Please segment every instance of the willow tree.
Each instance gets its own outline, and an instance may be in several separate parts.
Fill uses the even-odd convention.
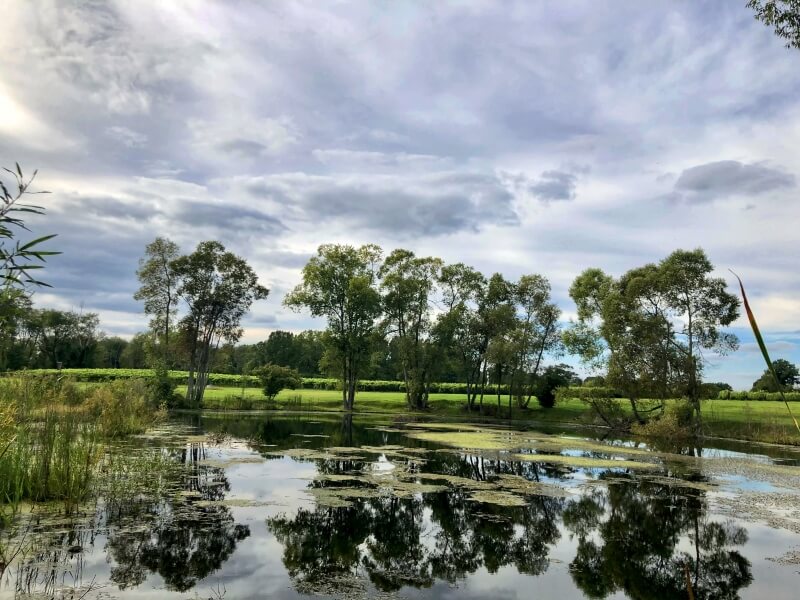
[[[294,310],[308,309],[312,316],[327,318],[327,326],[323,340],[326,348],[324,360],[331,369],[339,373],[342,387],[343,406],[345,410],[352,410],[358,382],[369,362],[376,322],[381,313],[381,298],[376,286],[382,251],[376,244],[356,247],[350,245],[324,244],[318,248],[317,255],[311,258],[302,270],[302,281],[284,300],[284,304]]]
[[[177,293],[186,303],[187,313],[181,321],[182,330],[186,338],[189,360],[189,371],[186,398],[187,406],[200,408],[208,379],[209,363],[212,352],[218,348],[221,342],[236,343],[242,336],[241,321],[254,301],[267,298],[269,290],[258,283],[257,275],[245,260],[226,250],[220,242],[206,241],[200,243],[192,254],[182,256],[171,262],[171,267],[178,281]]]
[[[606,381],[628,396],[635,419],[643,420],[638,400],[642,398],[666,398],[678,395],[689,399],[698,432],[701,423],[700,384],[707,353],[726,354],[738,346],[737,337],[723,330],[738,317],[738,298],[727,292],[725,280],[712,276],[713,266],[701,248],[692,251],[678,250],[660,262],[633,269],[617,280],[598,269],[589,269],[576,278],[569,292],[578,309],[578,321],[564,334],[568,348],[589,365],[606,370]]]
[[[436,365],[441,359],[441,353],[434,337],[433,299],[443,264],[442,259],[430,257],[418,257],[410,250],[396,249],[386,258],[379,272],[383,297],[384,324],[387,334],[395,339],[405,385],[407,403],[410,408],[423,409],[427,407],[431,379]]]

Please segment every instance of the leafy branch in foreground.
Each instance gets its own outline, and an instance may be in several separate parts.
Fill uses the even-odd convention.
[[[783,387],[777,374],[756,321],[754,314],[749,304],[741,278],[731,270],[731,271],[737,279],[739,283],[744,306],[752,329],[757,342],[768,369],[774,379],[782,399],[799,433],[800,433],[800,425],[792,412],[784,393]]]
[[[59,254],[59,252],[42,250],[40,245],[56,236],[48,235],[23,243],[16,241],[14,228],[28,230],[20,213],[44,214],[44,207],[19,202],[25,194],[39,194],[48,192],[30,192],[29,188],[39,171],[35,171],[27,181],[18,163],[15,171],[5,168],[3,169],[14,177],[16,190],[12,192],[0,179],[0,285],[11,286],[23,286],[30,284],[50,287],[49,285],[34,278],[29,271],[43,268],[42,264],[31,264],[35,261],[45,262],[45,257]]]
[[[800,49],[800,0],[749,0],[747,6],[755,11],[755,18],[761,21],[768,26],[772,26],[776,35],[781,38],[788,40],[785,47]]]

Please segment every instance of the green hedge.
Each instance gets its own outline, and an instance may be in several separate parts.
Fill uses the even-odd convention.
[[[780,393],[776,392],[752,391],[737,391],[721,390],[716,398],[724,400],[737,400],[760,401],[781,401],[782,397]],[[791,391],[784,394],[786,400],[796,402],[800,401],[800,391]]]
[[[589,399],[618,398],[622,395],[612,388],[608,387],[592,386],[588,387],[573,386],[557,388],[556,395],[557,400],[576,399]]]
[[[81,382],[99,383],[122,379],[147,378],[152,376],[152,370],[146,369],[65,369],[60,373]],[[209,384],[213,386],[226,387],[259,387],[260,383],[258,377],[229,374],[210,373]],[[361,380],[358,386],[358,391],[393,392],[405,392],[405,383],[401,381],[375,380]],[[339,380],[331,378],[303,378],[302,389],[333,390],[341,389]],[[444,382],[431,384],[431,393],[467,394],[467,387],[465,383],[455,383]],[[188,371],[169,371],[169,378],[179,385],[185,385],[188,378]],[[49,369],[25,371],[33,375],[49,375],[58,374],[59,370]],[[492,386],[487,388],[486,393],[489,396],[496,393],[496,388]],[[507,393],[507,386],[501,386],[501,393]]]

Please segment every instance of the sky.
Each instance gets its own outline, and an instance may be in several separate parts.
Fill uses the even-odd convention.
[[[582,1],[354,2],[214,0],[61,1],[2,1],[4,24],[0,48],[0,164],[40,170],[36,186],[52,193],[37,197],[48,213],[28,221],[35,234],[58,233],[52,245],[64,253],[50,260],[45,278],[54,288],[36,293],[37,305],[99,312],[104,332],[129,337],[148,323],[133,295],[137,287],[135,271],[146,244],[159,235],[170,237],[188,252],[201,240],[216,239],[248,260],[272,294],[246,318],[244,342],[257,342],[276,329],[300,330],[323,325],[282,307],[283,296],[299,281],[300,269],[321,243],[377,243],[388,251],[398,246],[514,278],[529,272],[547,275],[566,324],[576,311],[567,293],[571,282],[584,268],[599,267],[614,275],[664,257],[677,248],[703,247],[721,275],[733,286],[732,268],[742,276],[773,356],[800,362],[800,278],[797,271],[800,212],[800,56],[753,17],[744,0]],[[728,357],[711,357],[706,377],[745,389],[765,368],[744,319],[731,329],[741,337],[741,349]]]

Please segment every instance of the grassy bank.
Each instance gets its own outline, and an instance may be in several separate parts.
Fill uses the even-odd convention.
[[[704,428],[708,436],[729,437],[764,442],[800,445],[800,440],[783,403],[776,401],[716,400],[703,400]],[[212,410],[229,410],[342,411],[341,392],[329,390],[283,390],[273,402],[268,402],[258,389],[213,387],[206,391],[205,408]],[[558,401],[555,407],[546,410],[533,401],[528,409],[512,408],[512,418],[516,420],[555,423],[597,424],[588,405],[580,399],[573,398]],[[399,415],[419,415],[408,410],[403,392],[361,392],[357,395],[354,412],[363,414],[376,413]],[[431,394],[430,409],[425,413],[435,417],[460,419],[479,418],[479,413],[466,411],[464,394]],[[487,416],[508,417],[507,397],[503,398],[501,409],[497,410],[496,396],[483,399]],[[627,400],[619,399],[620,405],[626,412],[629,408]]]

